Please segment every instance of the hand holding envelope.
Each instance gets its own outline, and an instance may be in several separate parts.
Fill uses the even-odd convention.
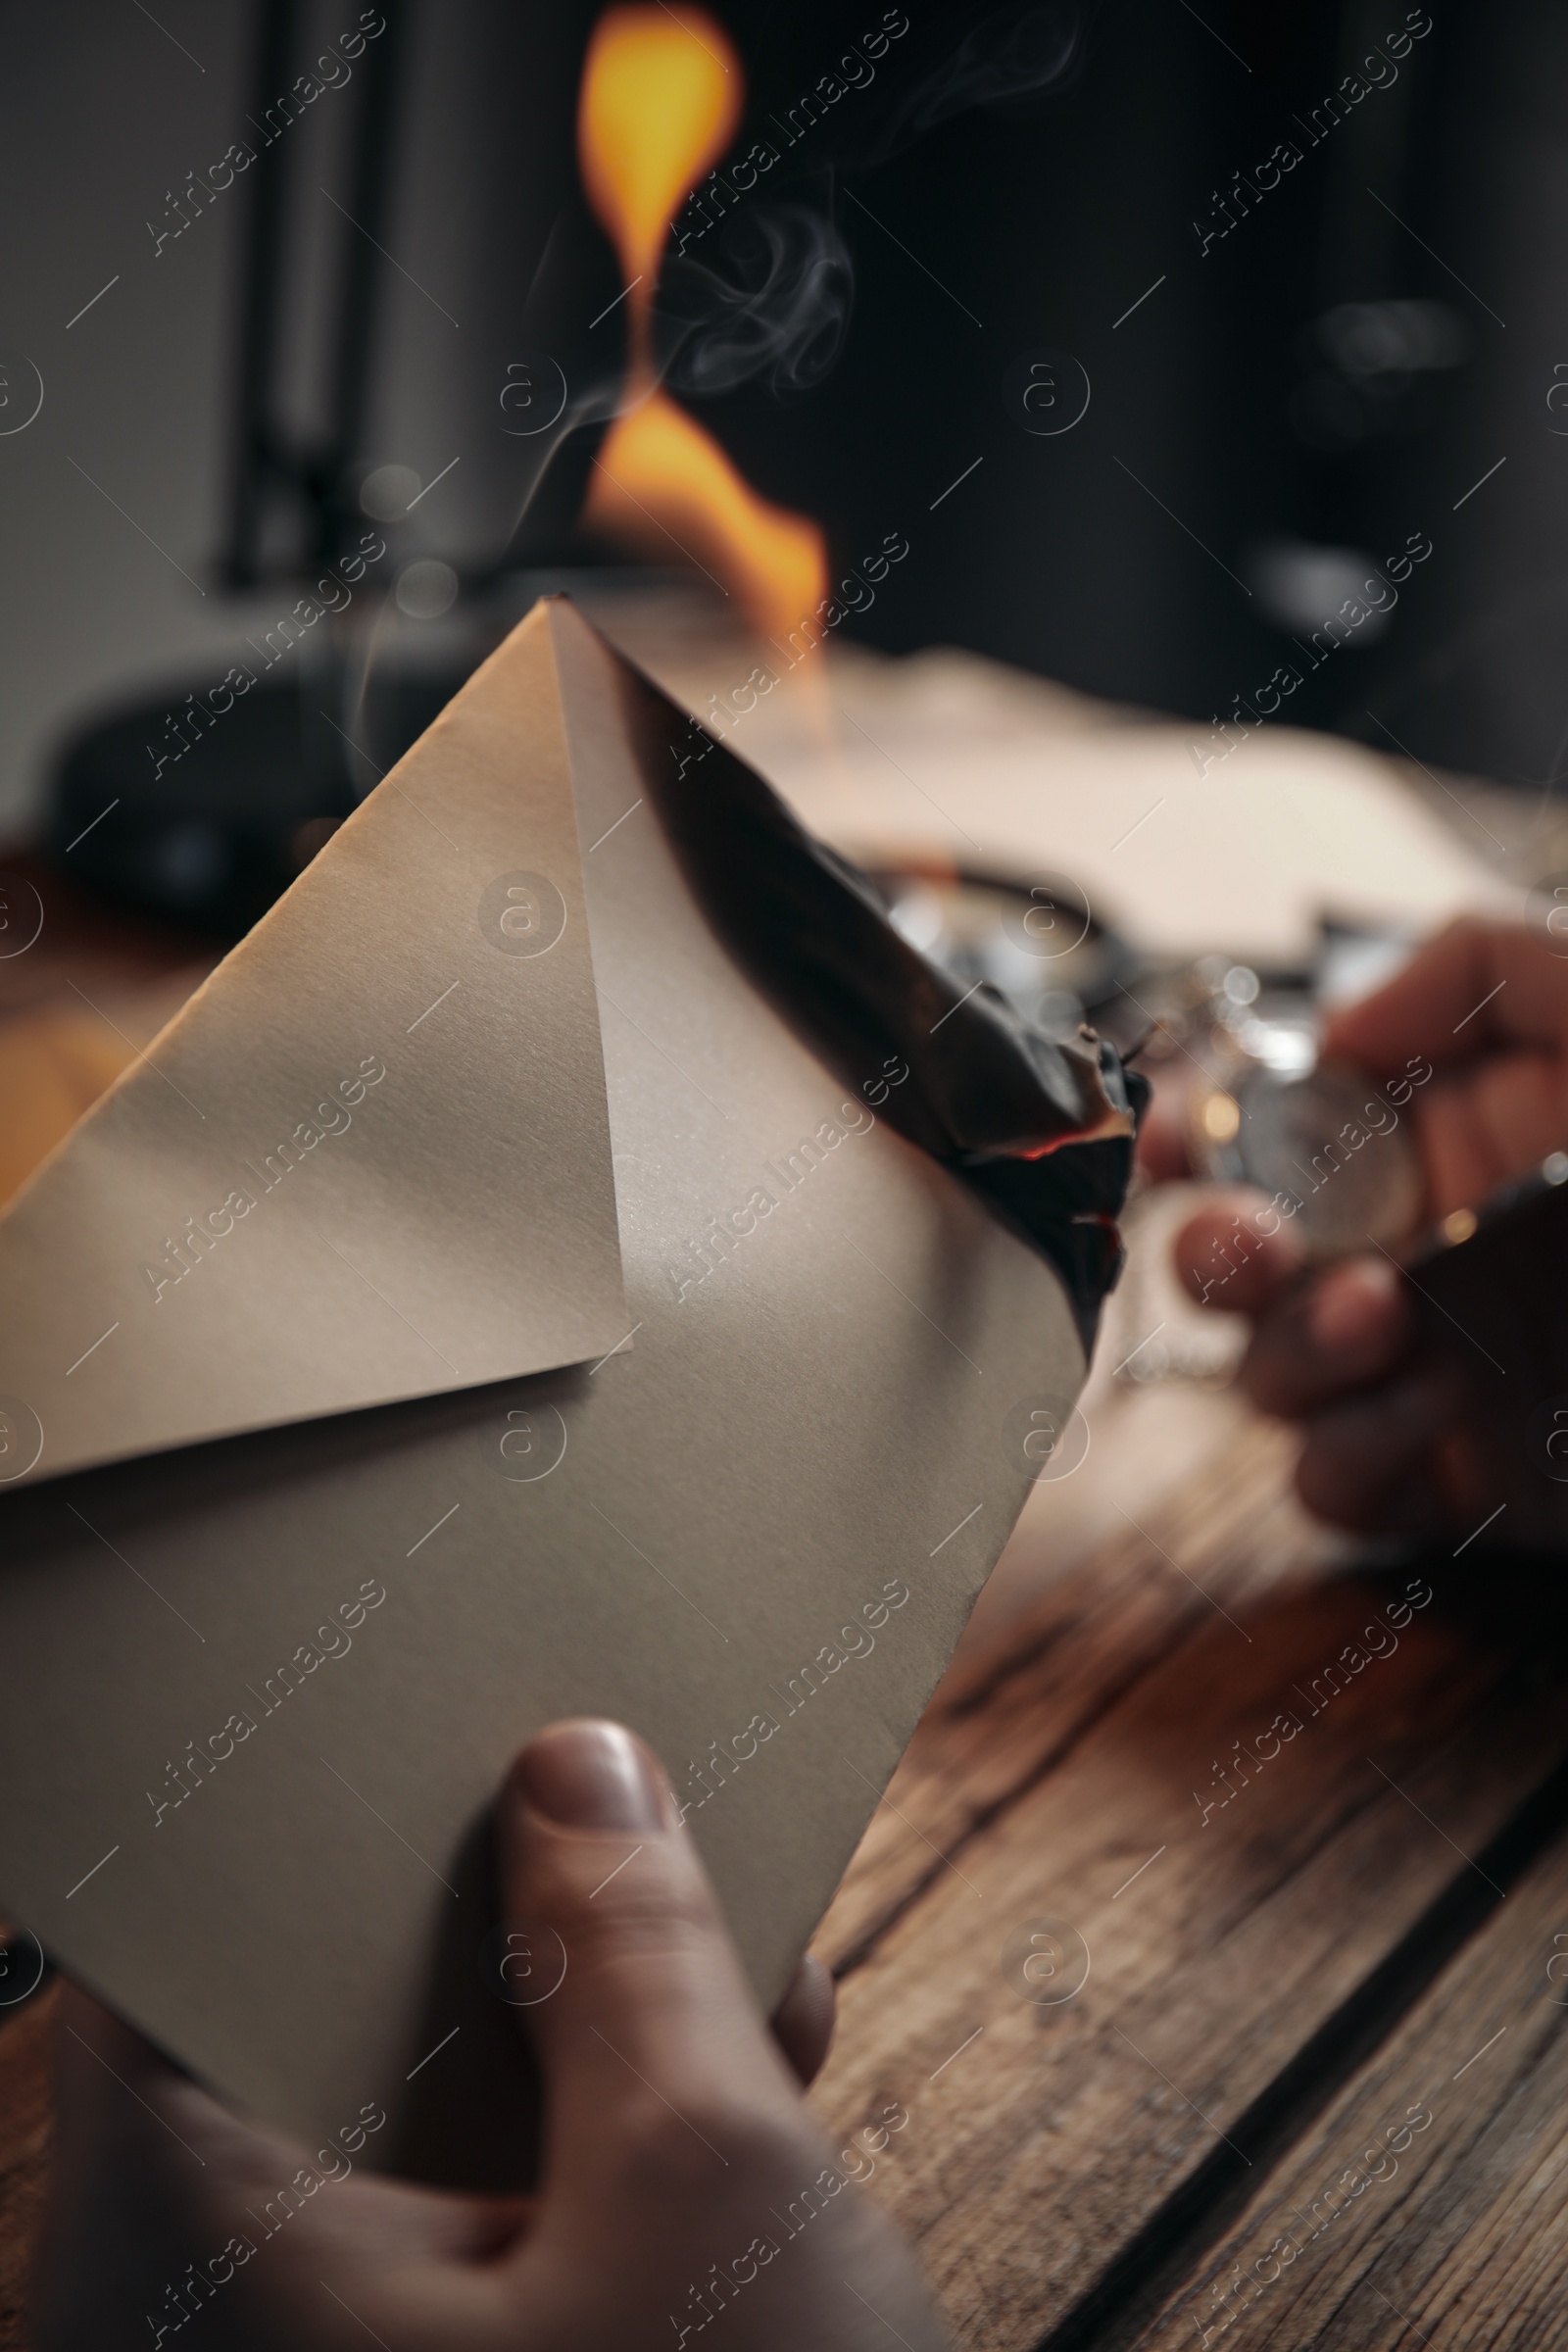
[[[361,2328],[393,2352],[541,2352],[688,2340],[724,2311],[729,2342],[750,2352],[854,2352],[886,2326],[913,2349],[942,2341],[907,2252],[856,2185],[909,2116],[899,2106],[841,2152],[823,2137],[757,2021],[747,1987],[664,1777],[617,1726],[561,1725],[539,1737],[514,1768],[499,1815],[509,1910],[578,1955],[579,1968],[533,2019],[549,2119],[540,2197],[458,2199],[360,2175],[363,2131],[308,2161],[277,2134],[241,2125],[115,2021],[74,1995],[65,2049],[55,2197],[39,2296],[40,2352],[93,2352],[145,2322],[154,2348],[196,2320],[195,2342],[330,2352]],[[630,1835],[639,1840],[638,1868],[601,1884]],[[803,2072],[808,2080],[826,2049],[822,2033]]]
[[[1079,1389],[1132,1145],[1129,1095],[1100,1050],[1054,1047],[927,967],[722,746],[692,770],[689,724],[561,602],[538,607],[0,1219],[0,1401],[12,1491],[0,1495],[0,1897],[67,1969],[227,2099],[317,2143],[370,2104],[390,2119],[370,2160],[452,2182],[519,2186],[524,2072],[511,2008],[554,1996],[543,1970],[521,1986],[491,1879],[491,1794],[520,1737],[566,1712],[629,1721],[666,1764],[764,2009],[776,2002]]]

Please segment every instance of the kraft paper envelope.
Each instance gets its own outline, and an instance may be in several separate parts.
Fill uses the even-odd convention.
[[[14,1395],[13,1467],[39,1446],[46,1471],[596,1357],[626,1332],[594,988],[562,714],[543,639],[530,654],[491,667],[484,692],[462,695],[312,871],[309,890],[289,892],[48,1164],[7,1218],[0,1280],[0,1396]],[[552,881],[516,877],[520,846]],[[472,876],[483,872],[491,895],[477,908]]]
[[[0,1221],[0,1901],[61,1963],[229,2099],[318,2144],[374,2107],[388,2116],[362,2160],[494,2185],[514,2178],[525,2063],[516,2022],[570,1956],[518,1950],[495,1906],[485,1826],[501,1771],[532,1729],[566,1712],[608,1713],[639,1728],[670,1769],[764,2005],[776,2000],[887,1780],[1083,1377],[1084,1348],[1068,1290],[1012,1216],[889,1123],[915,1084],[895,1054],[858,1075],[828,1064],[724,943],[661,814],[690,725],[560,603],[536,609]]]

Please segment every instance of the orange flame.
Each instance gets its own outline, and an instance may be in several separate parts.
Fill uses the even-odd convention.
[[[725,33],[709,16],[688,7],[678,19],[662,6],[623,5],[610,9],[596,26],[585,61],[577,136],[583,179],[593,208],[614,243],[627,280],[631,353],[626,410],[613,423],[600,453],[586,510],[589,520],[652,553],[666,553],[670,542],[736,591],[754,620],[770,636],[783,637],[811,612],[828,588],[825,546],[817,525],[756,495],[711,437],[657,386],[648,329],[665,235],[681,200],[725,150],[739,119],[744,86],[738,59]]]
[[[605,443],[586,508],[590,518],[654,555],[669,553],[670,542],[735,589],[754,621],[770,637],[781,641],[801,624],[826,591],[824,541],[815,523],[759,498],[710,436],[670,399],[655,390],[637,407],[617,419]]]
[[[578,140],[582,177],[595,212],[615,244],[630,293],[629,306],[642,343],[666,231],[682,199],[724,151],[738,122],[744,87],[736,55],[721,28],[695,11],[695,30],[656,5],[612,7],[598,23],[588,47],[579,105]],[[638,349],[633,362],[647,365],[647,350]]]

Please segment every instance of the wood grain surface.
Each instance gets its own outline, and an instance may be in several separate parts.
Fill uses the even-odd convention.
[[[1222,1481],[1211,1462],[1143,1537],[1118,1537],[1012,1631],[1011,1656],[940,1695],[817,1940],[841,1969],[840,2039],[814,2100],[845,2136],[891,2098],[908,2105],[913,2123],[883,2161],[876,2191],[920,2252],[961,2345],[990,2347],[1111,2343],[1140,2285],[1201,2239],[1212,2203],[1265,2167],[1316,2076],[1497,1903],[1507,1863],[1485,1855],[1511,1835],[1568,1747],[1561,1674],[1527,1592],[1510,1613],[1465,1561],[1382,1577],[1302,1572],[1290,1507],[1278,1501],[1279,1440],[1261,1429],[1238,1447]],[[1034,1929],[1043,1935],[1033,1987],[1022,1982],[1020,1953]],[[1185,1574],[1213,1603],[1176,1603]],[[1068,1989],[1087,1947],[1088,1981]]]
[[[1122,2339],[1152,2352],[1229,2339],[1275,2351],[1302,2345],[1385,2352],[1425,2342],[1435,2352],[1482,2345],[1542,2352],[1568,2339],[1563,2275],[1568,2224],[1568,1841],[1560,1836],[1498,1902],[1493,1915],[1321,2112],[1154,2320]]]

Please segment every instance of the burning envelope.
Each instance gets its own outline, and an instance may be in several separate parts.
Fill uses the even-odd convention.
[[[778,1997],[1078,1390],[1131,1151],[1127,1092],[1096,1049],[1056,1049],[927,967],[722,746],[692,766],[690,724],[561,603],[538,607],[0,1220],[0,1389],[9,1492],[0,1498],[0,1900],[75,1975],[228,2098],[311,2140],[379,2112],[391,2120],[367,2152],[436,2178],[506,2182],[522,2042],[505,2009],[547,1996],[570,1955],[527,1951],[495,1912],[485,1808],[518,1741],[553,1716],[604,1712],[636,1725],[670,1768],[764,2004]]]

